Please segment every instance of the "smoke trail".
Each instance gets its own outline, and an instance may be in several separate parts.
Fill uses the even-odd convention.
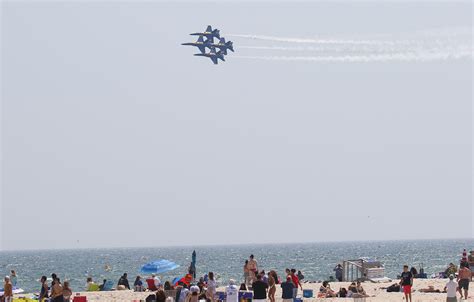
[[[415,61],[420,62],[455,59],[472,58],[474,57],[474,52],[470,51],[464,51],[457,53],[442,53],[444,52],[436,53],[397,53],[391,54],[359,55],[331,56],[234,56],[235,58],[272,61],[300,61],[323,62],[379,62],[400,61],[404,62]]]
[[[228,36],[232,37],[243,38],[258,40],[278,42],[298,43],[311,44],[343,44],[366,45],[387,45],[408,44],[412,44],[417,41],[405,40],[396,40],[392,41],[388,40],[355,40],[351,39],[347,40],[333,39],[323,39],[301,38],[281,37],[261,35],[235,34],[229,34]]]

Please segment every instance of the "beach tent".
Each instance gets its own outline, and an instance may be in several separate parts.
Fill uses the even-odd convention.
[[[164,273],[175,269],[179,267],[180,266],[171,261],[162,259],[150,262],[142,266],[141,270],[139,270],[143,273],[150,274],[155,274]]]

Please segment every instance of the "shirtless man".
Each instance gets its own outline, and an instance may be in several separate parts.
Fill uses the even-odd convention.
[[[463,263],[460,268],[458,272],[458,277],[457,279],[459,287],[459,292],[461,295],[461,299],[463,299],[463,294],[462,290],[464,289],[464,299],[468,299],[468,294],[469,284],[472,279],[472,275],[471,271],[466,263]]]
[[[247,266],[249,270],[251,280],[251,284],[252,283],[256,281],[256,276],[258,271],[258,267],[257,262],[254,258],[254,254],[250,255],[249,260]]]
[[[4,279],[4,297],[3,295],[4,302],[12,302],[13,300],[13,287],[11,282],[10,281],[10,277],[6,276]]]

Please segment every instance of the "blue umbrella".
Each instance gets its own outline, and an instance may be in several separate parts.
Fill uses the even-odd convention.
[[[179,267],[177,264],[168,260],[161,259],[161,260],[152,261],[152,262],[146,264],[141,268],[141,272],[144,273],[150,273],[148,274],[155,273],[155,274],[164,273],[173,270]]]

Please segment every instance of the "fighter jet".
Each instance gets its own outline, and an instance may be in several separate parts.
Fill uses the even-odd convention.
[[[218,59],[220,59],[223,61],[225,61],[223,53],[220,51],[219,50],[216,54],[216,49],[213,47],[211,47],[211,49],[209,53],[204,53],[194,54],[194,56],[201,56],[210,58],[214,64],[218,64]]]
[[[182,43],[182,45],[195,46],[199,49],[202,54],[206,53],[205,52],[206,47],[211,48],[211,44],[213,44],[207,38],[205,42],[203,36],[199,36],[198,40],[195,42],[186,43]]]
[[[192,33],[189,35],[196,35],[206,37],[208,41],[213,42],[214,40],[212,39],[216,38],[219,39],[220,37],[220,33],[218,29],[216,29],[212,30],[212,26],[208,25],[205,32],[201,33]]]
[[[211,44],[207,47],[214,47],[219,49],[225,55],[227,55],[227,49],[232,50],[230,51],[234,52],[233,46],[233,42],[231,41],[225,41],[225,38],[220,38],[218,43],[209,43]]]

